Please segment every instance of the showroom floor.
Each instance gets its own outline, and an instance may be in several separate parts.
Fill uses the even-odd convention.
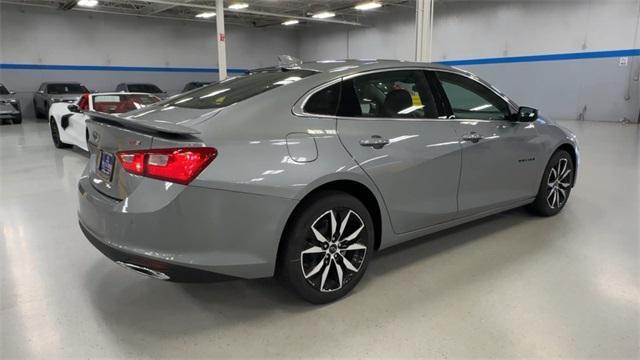
[[[352,294],[343,300],[326,306],[311,306],[290,295],[273,280],[237,281],[213,284],[176,284],[147,279],[112,264],[86,241],[76,223],[76,183],[87,157],[79,150],[54,150],[46,122],[26,119],[24,124],[0,126],[0,240],[0,358],[48,358],[137,357],[161,358],[222,357],[434,357],[438,358],[561,357],[639,358],[640,338],[639,167],[640,131],[638,126],[590,122],[563,122],[580,136],[582,160],[578,184],[565,211],[554,218],[536,218],[521,210],[514,210],[382,252],[372,263],[367,275]]]

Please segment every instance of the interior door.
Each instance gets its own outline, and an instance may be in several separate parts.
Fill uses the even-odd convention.
[[[537,159],[535,155],[541,150],[541,144],[536,127],[536,122],[517,122],[512,120],[512,106],[487,86],[470,77],[448,72],[436,72],[450,105],[451,117],[462,146],[462,167],[458,200],[459,216],[469,215],[520,200],[535,196],[539,182],[540,166],[544,159]]]
[[[454,128],[449,120],[438,119],[439,109],[433,95],[433,90],[427,82],[423,70],[390,70],[389,71],[364,74],[345,80],[342,84],[341,98],[338,112],[337,131],[343,144],[359,165],[371,178],[378,188],[389,211],[393,228],[396,233],[406,233],[455,218],[457,211],[457,192],[460,169],[460,146]]]

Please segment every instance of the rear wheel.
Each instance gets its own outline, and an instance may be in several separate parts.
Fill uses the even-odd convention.
[[[563,150],[558,150],[551,158],[544,172],[537,196],[534,202],[529,205],[529,209],[535,213],[542,216],[552,216],[560,212],[566,204],[569,198],[573,181],[574,171],[574,166],[572,158],[568,152]]]
[[[294,214],[285,236],[279,267],[279,275],[292,290],[309,302],[318,304],[331,302],[344,296],[353,289],[361,279],[365,272],[374,247],[374,229],[372,217],[367,209],[358,199],[343,192],[327,191],[318,194],[307,200],[301,209]]]
[[[58,148],[67,148],[72,146],[66,143],[65,143],[60,140],[59,130],[56,122],[52,116],[50,119],[50,126],[52,138],[55,147]]]

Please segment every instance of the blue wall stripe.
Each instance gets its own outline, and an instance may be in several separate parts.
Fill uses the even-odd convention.
[[[472,65],[531,62],[554,61],[589,59],[634,56],[640,56],[640,49],[626,49],[622,50],[598,51],[553,54],[487,58],[455,60],[448,60],[436,61],[439,63],[447,65]],[[134,72],[157,72],[190,73],[218,73],[218,68],[198,68],[176,67],[153,67],[131,66],[109,66],[87,65],[63,65],[41,64],[22,64],[0,63],[0,69],[23,70],[60,70],[83,71],[111,71]],[[244,73],[246,69],[234,68],[230,68],[226,71],[230,73]]]
[[[475,65],[490,64],[513,63],[533,62],[552,61],[574,60],[618,57],[635,56],[640,56],[640,49],[625,49],[623,50],[600,51],[588,52],[564,53],[559,54],[537,55],[506,57],[487,58],[456,60],[450,60],[436,61],[439,63],[447,65]]]
[[[0,69],[23,70],[37,70],[90,71],[111,71],[134,72],[162,72],[185,73],[218,73],[218,68],[196,68],[174,67],[157,67],[125,66],[108,66],[86,65],[62,65],[40,64],[22,64],[0,63]],[[246,69],[230,68],[226,70],[230,73],[244,73]]]

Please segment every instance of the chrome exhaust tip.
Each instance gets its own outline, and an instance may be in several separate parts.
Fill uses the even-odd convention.
[[[148,277],[161,280],[167,280],[171,278],[168,275],[159,271],[147,268],[142,266],[124,262],[120,261],[116,261],[115,263],[127,269],[131,270]]]

